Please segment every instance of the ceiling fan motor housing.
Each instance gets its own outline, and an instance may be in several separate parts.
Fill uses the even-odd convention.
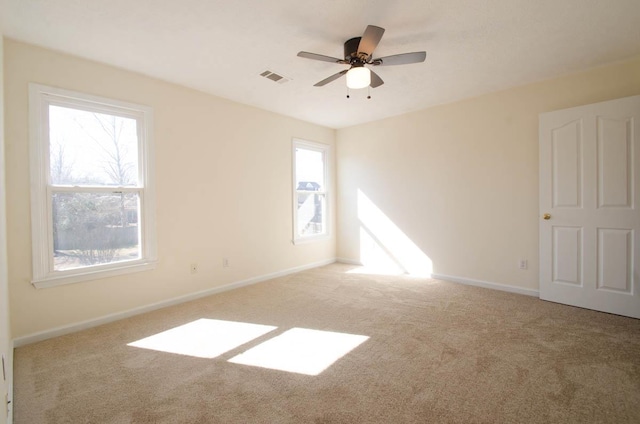
[[[351,62],[353,65],[353,59],[358,59],[358,48],[362,37],[355,37],[348,40],[344,43],[344,56],[345,60]]]

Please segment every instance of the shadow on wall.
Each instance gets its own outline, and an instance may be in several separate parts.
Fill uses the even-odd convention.
[[[357,272],[383,274],[406,274],[424,277],[431,277],[433,270],[432,260],[392,221],[358,188],[357,199],[357,209],[360,228],[360,260],[364,267],[353,271]]]

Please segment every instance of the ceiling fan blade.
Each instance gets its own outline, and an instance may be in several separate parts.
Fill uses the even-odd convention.
[[[319,87],[323,86],[339,78],[345,74],[347,73],[348,69],[337,73],[315,84],[314,85],[314,86]]]
[[[349,62],[342,59],[340,59],[323,55],[308,52],[302,51],[301,51],[296,55],[303,58],[327,62],[338,63],[344,64]]]
[[[373,88],[375,88],[380,86],[385,83],[384,82],[380,77],[379,75],[372,71],[370,71],[371,75],[371,81],[370,86]]]
[[[386,29],[377,26],[369,25],[366,29],[360,41],[358,48],[358,56],[362,55],[362,54],[366,55],[366,58],[370,57],[380,41]]]
[[[373,65],[386,66],[397,65],[410,64],[415,63],[424,62],[426,57],[426,52],[422,51],[423,52],[417,52],[407,53],[389,56],[384,57],[375,59],[370,63]]]

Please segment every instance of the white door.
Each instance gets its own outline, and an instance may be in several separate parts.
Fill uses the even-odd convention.
[[[540,298],[547,300],[627,316],[640,318],[640,209],[640,95],[606,102],[541,114],[539,123],[540,161],[540,222],[539,231],[540,253]]]

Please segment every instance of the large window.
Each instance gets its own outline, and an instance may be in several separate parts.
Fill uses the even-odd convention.
[[[327,193],[328,159],[329,146],[300,140],[293,140],[294,207],[294,242],[308,241],[327,237],[329,233],[327,215],[328,209],[327,205],[328,199]]]
[[[33,269],[33,282],[38,288],[92,279],[153,268],[156,259],[153,179],[151,171],[151,142],[152,112],[150,108],[39,85],[31,84],[30,89]]]

